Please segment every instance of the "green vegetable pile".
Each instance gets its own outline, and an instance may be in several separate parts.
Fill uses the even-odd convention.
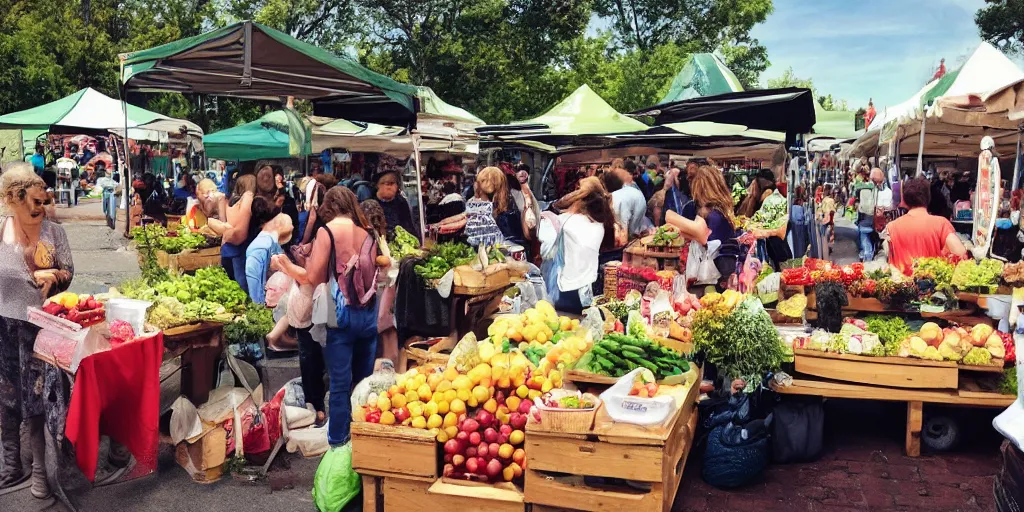
[[[131,236],[139,246],[146,246],[172,254],[177,254],[187,250],[192,250],[211,246],[211,241],[204,235],[192,232],[185,226],[181,226],[177,232],[169,232],[157,223],[145,226],[133,228],[131,232]]]
[[[209,267],[196,270],[195,275],[169,276],[165,279],[153,282],[143,279],[128,281],[122,284],[120,291],[126,297],[154,302],[148,313],[147,321],[161,328],[167,328],[200,320],[228,322],[237,314],[244,312],[249,299],[247,295],[235,281],[229,278],[222,267]],[[165,299],[175,299],[176,304]]]
[[[666,226],[659,226],[654,234],[650,245],[656,247],[660,247],[681,246],[684,241],[679,232],[676,231]]]
[[[979,264],[972,260],[968,260],[958,263],[953,272],[951,282],[953,286],[961,290],[975,290],[983,292],[992,293],[996,291],[999,279],[1002,273],[1003,265],[1001,261],[985,258]]]
[[[910,328],[901,317],[881,315],[872,315],[865,318],[865,321],[868,327],[868,331],[877,335],[881,343],[885,349],[885,355],[893,356],[897,354],[901,343],[905,339],[911,334]]]
[[[733,312],[725,312],[717,308],[704,308],[697,312],[691,325],[694,345],[697,350],[703,350],[707,356],[707,360],[717,366],[721,374],[736,378],[745,378],[749,381],[759,381],[766,374],[779,368],[788,359],[782,340],[771,319],[756,297],[748,297]]]
[[[473,248],[466,244],[455,242],[448,242],[437,245],[429,251],[426,261],[422,264],[416,265],[414,269],[417,275],[424,279],[438,279],[448,272],[452,268],[470,263],[476,256]]]
[[[914,265],[913,278],[918,279],[932,278],[938,285],[946,285],[950,284],[953,274],[953,265],[948,262],[945,258],[935,257],[927,257],[917,260]]]
[[[1000,391],[1004,394],[1017,395],[1018,393],[1017,366],[1012,366],[1004,371],[1000,383]]]
[[[394,239],[388,245],[392,258],[398,261],[410,256],[419,256],[421,253],[419,240],[413,235],[400,226],[395,226]]]
[[[600,341],[596,343],[590,351],[582,356],[575,367],[588,372],[616,377],[620,377],[639,367],[648,368],[655,376],[656,380],[661,380],[668,376],[678,375],[689,371],[689,361],[680,354],[646,339],[614,333],[609,333]]]
[[[237,321],[227,324],[224,329],[224,335],[229,344],[241,343],[258,341],[273,329],[275,323],[273,319],[273,314],[271,309],[263,307],[251,307],[246,309],[245,315],[239,318]]]
[[[760,208],[755,214],[752,221],[763,229],[772,230],[780,228],[786,219],[788,206],[788,200],[777,191],[767,197]]]
[[[973,347],[962,360],[962,363],[966,365],[980,366],[989,365],[991,361],[991,353],[986,349],[979,347]]]

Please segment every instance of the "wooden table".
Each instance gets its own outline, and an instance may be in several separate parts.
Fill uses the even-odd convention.
[[[928,403],[972,407],[1007,407],[1016,400],[1015,396],[982,391],[968,379],[957,389],[913,389],[838,382],[821,379],[794,378],[791,386],[781,387],[772,382],[772,389],[781,394],[812,396],[818,397],[907,402],[907,420],[905,444],[905,451],[908,456],[915,457],[920,455],[921,432],[923,424],[923,404]]]

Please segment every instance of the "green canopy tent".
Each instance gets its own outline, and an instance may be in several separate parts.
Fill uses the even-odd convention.
[[[491,125],[478,127],[477,132],[484,136],[494,137],[490,142],[500,145],[500,141],[516,141],[529,140],[551,145],[569,144],[577,137],[638,132],[649,128],[645,124],[618,112],[591,89],[588,85],[584,84],[544,114],[534,118],[505,125]]]
[[[269,113],[254,121],[206,135],[205,139],[206,157],[217,159],[247,161],[249,160],[294,158],[312,154],[310,130],[308,123],[303,122],[305,133],[293,133],[292,127],[295,123],[293,119],[290,123],[289,116],[297,115],[285,110],[278,110]]]
[[[126,123],[128,128],[127,136],[131,139],[166,143],[172,138],[184,139],[198,149],[202,149],[203,130],[195,124],[186,120],[173,119],[109,97],[91,88],[84,88],[66,97],[32,108],[0,116],[0,129],[9,133],[3,137],[14,142],[10,134],[18,131],[27,149],[40,134],[47,133],[98,134],[112,133],[124,136]],[[11,151],[5,155],[5,160],[17,158]]]
[[[316,115],[406,126],[415,124],[417,89],[369,70],[351,59],[340,57],[279,31],[251,21],[242,21],[217,30],[145,50],[121,55],[121,82],[126,90],[220,95],[274,101],[290,96],[311,101]]]
[[[697,53],[690,56],[680,71],[674,78],[667,93],[658,103],[660,105],[700,97],[743,91],[743,86],[735,75],[718,56],[710,53]]]

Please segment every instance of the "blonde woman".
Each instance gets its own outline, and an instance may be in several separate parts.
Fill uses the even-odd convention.
[[[27,321],[27,307],[41,307],[44,299],[69,287],[74,271],[69,244],[63,228],[47,219],[45,211],[49,200],[44,182],[35,173],[31,164],[17,163],[7,168],[0,178],[0,195],[4,208],[0,221],[0,435],[3,450],[3,469],[0,473],[0,488],[15,485],[26,478],[22,470],[19,429],[23,420],[29,423],[32,455],[32,495],[40,499],[48,498],[50,493],[46,477],[43,427],[44,423],[43,397],[44,365],[33,357],[33,346],[38,329]]]

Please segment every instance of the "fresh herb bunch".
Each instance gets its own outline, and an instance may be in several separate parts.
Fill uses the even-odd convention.
[[[159,224],[152,224],[131,229],[131,235],[140,248],[149,247],[172,254],[178,254],[185,250],[202,248],[208,245],[207,237],[201,234],[192,232],[185,226],[181,226],[177,232],[169,232]]]
[[[656,247],[660,247],[681,246],[683,241],[683,240],[679,232],[666,226],[659,226],[654,233],[652,241],[649,245]]]
[[[1004,370],[1000,384],[1000,390],[1003,394],[1016,395],[1018,394],[1017,366],[1012,366]]]
[[[781,338],[770,317],[756,298],[747,297],[740,306],[730,313],[712,308],[700,309],[695,315],[691,326],[695,349],[704,351],[708,361],[716,365],[720,372],[731,377],[741,377],[758,380],[769,372],[778,369],[787,357]]]
[[[877,335],[881,343],[885,348],[885,355],[897,355],[900,343],[911,334],[910,328],[902,318],[897,316],[877,315],[872,315],[865,318],[865,321],[868,327],[868,331]]]
[[[422,279],[439,279],[451,269],[472,262],[476,255],[472,247],[466,244],[455,242],[446,242],[435,246],[429,251],[427,259],[423,264],[416,265],[414,270]]]

